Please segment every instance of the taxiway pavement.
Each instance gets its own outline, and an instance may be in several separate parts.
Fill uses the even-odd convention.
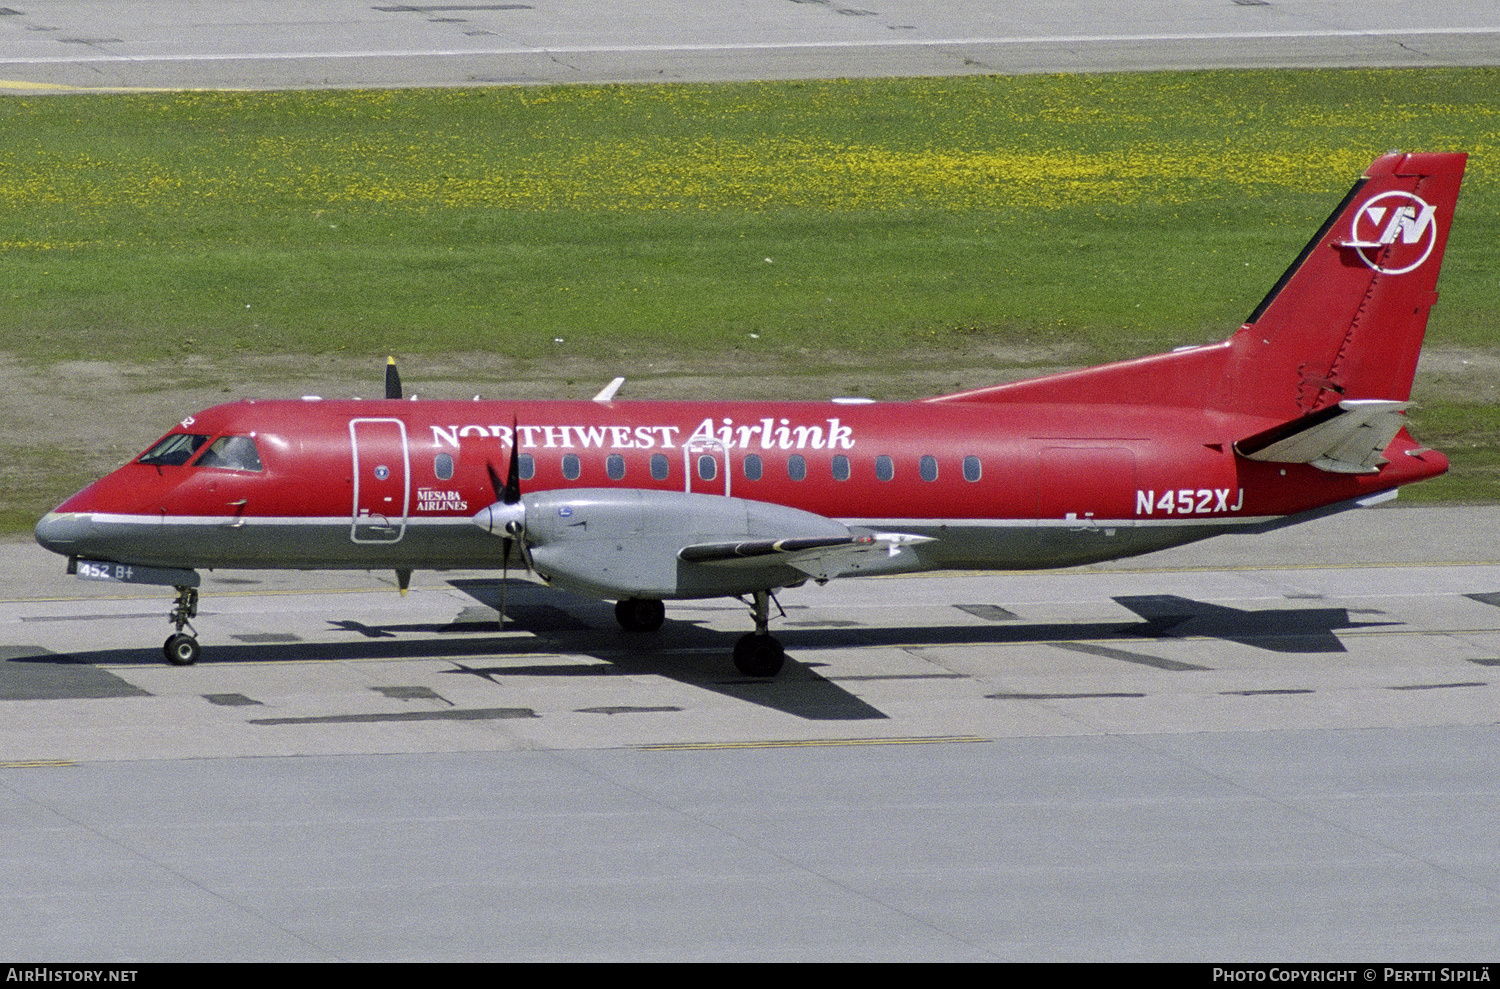
[[[774,682],[741,677],[727,659],[734,640],[749,628],[748,608],[730,599],[670,603],[665,628],[648,635],[621,632],[608,605],[512,577],[503,583],[507,622],[499,622],[503,580],[493,572],[418,573],[404,599],[389,573],[205,572],[197,627],[205,654],[195,668],[163,663],[170,589],[80,580],[63,575],[61,560],[24,541],[0,546],[0,745],[6,759],[87,761],[384,752],[486,751],[921,738],[1002,738],[1154,732],[1252,731],[1274,728],[1384,728],[1494,725],[1500,708],[1500,548],[1493,544],[1500,508],[1357,511],[1262,536],[1228,537],[1112,565],[1059,572],[931,575],[844,581],[783,591],[774,630],[788,646],[789,666]]]
[[[1261,536],[1228,537],[1108,567],[1045,573],[934,575],[836,582],[784,591],[775,629],[789,648],[789,667],[775,682],[743,678],[727,660],[734,640],[750,627],[747,608],[730,599],[670,603],[665,628],[648,636],[620,631],[608,605],[511,577],[504,588],[507,622],[498,622],[503,580],[492,572],[419,573],[403,599],[390,573],[205,572],[197,627],[205,655],[194,668],[171,668],[161,658],[170,590],[65,577],[61,560],[24,541],[0,548],[0,697],[6,699],[0,741],[9,760],[87,761],[384,752],[490,751],[848,739],[1010,737],[1299,728],[1374,728],[1493,724],[1500,706],[1500,548],[1492,544],[1500,509],[1368,509]]]
[[[1254,3],[1154,0],[1126,4],[1037,0],[1024,6],[903,0],[697,0],[669,5],[533,0],[512,3],[392,4],[346,0],[290,0],[272,5],[231,0],[34,0],[0,9],[0,91],[55,91],[61,88],[289,88],[447,86],[583,82],[700,81],[1249,67],[1493,65],[1500,61],[1500,9],[1478,0],[1381,0],[1352,5],[1300,0]]]

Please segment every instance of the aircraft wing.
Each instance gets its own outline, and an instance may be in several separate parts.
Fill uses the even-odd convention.
[[[922,565],[914,550],[931,537],[854,528],[834,519],[792,507],[714,494],[636,489],[559,489],[525,494],[515,506],[497,502],[474,515],[474,522],[491,534],[519,541],[534,573],[563,587],[608,599],[734,596],[768,588],[849,575],[910,571]]]
[[[772,559],[800,571],[817,580],[825,580],[862,569],[861,564],[877,558],[897,556],[902,547],[932,541],[931,537],[894,533],[868,533],[839,536],[700,543],[687,546],[678,552],[678,558],[687,563],[721,566],[760,566]]]
[[[1404,411],[1411,403],[1386,400],[1347,400],[1249,437],[1235,444],[1236,452],[1251,460],[1287,463],[1307,463],[1328,472],[1371,474],[1387,462],[1382,453],[1405,423]]]

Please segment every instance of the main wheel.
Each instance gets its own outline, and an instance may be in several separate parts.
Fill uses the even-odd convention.
[[[184,666],[195,664],[200,653],[200,647],[195,637],[184,633],[176,633],[168,638],[165,642],[163,648],[166,659],[171,665]]]
[[[785,658],[784,647],[776,638],[768,634],[751,632],[745,635],[737,643],[733,652],[733,660],[736,667],[743,675],[755,677],[775,677],[783,667]]]
[[[653,599],[632,599],[618,601],[615,606],[615,614],[617,621],[624,630],[635,632],[654,632],[662,627],[665,617],[665,610],[662,601]]]

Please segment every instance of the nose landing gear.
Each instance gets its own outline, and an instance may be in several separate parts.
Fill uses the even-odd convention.
[[[167,638],[163,646],[164,657],[171,665],[184,666],[191,665],[197,661],[201,649],[189,620],[197,615],[198,591],[195,587],[178,585],[174,607],[168,620],[175,625],[176,632]],[[184,627],[188,628],[193,634],[183,632]]]

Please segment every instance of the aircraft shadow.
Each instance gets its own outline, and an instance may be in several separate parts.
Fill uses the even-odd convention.
[[[815,672],[818,665],[788,657],[785,669],[776,679],[746,678],[735,670],[729,656],[738,634],[717,632],[687,621],[669,620],[658,633],[628,633],[618,628],[611,605],[515,578],[504,583],[506,621],[502,630],[497,620],[502,582],[499,578],[449,581],[484,606],[444,623],[372,623],[330,618],[329,626],[353,634],[347,641],[310,642],[269,632],[246,641],[205,646],[203,662],[272,664],[287,662],[350,660],[433,659],[452,662],[451,674],[481,677],[498,684],[511,677],[607,677],[640,674],[660,676],[810,720],[880,720],[887,715]],[[13,681],[17,698],[125,696],[142,692],[107,672],[107,667],[163,663],[159,648],[137,647],[55,653],[18,646],[0,659],[0,700],[8,696],[6,684]],[[600,663],[515,662],[528,656],[553,657],[560,654],[592,657]],[[109,683],[93,685],[101,672]]]
[[[1355,621],[1347,608],[1305,608],[1242,610],[1171,595],[1120,596],[1112,599],[1141,617],[1144,621],[1043,623],[1009,620],[990,625],[963,624],[930,626],[807,628],[784,628],[777,632],[789,649],[839,647],[1055,644],[1114,639],[1125,641],[1213,638],[1282,653],[1342,653],[1347,651],[1336,632],[1403,624],[1391,621]]]
[[[810,720],[876,720],[887,716],[816,671],[821,664],[798,659],[796,651],[833,648],[1009,645],[1214,638],[1272,651],[1295,654],[1346,652],[1337,631],[1388,626],[1401,623],[1355,621],[1347,608],[1295,608],[1246,611],[1170,595],[1121,596],[1113,600],[1142,618],[1141,622],[1029,623],[1008,620],[982,625],[808,627],[786,624],[776,631],[788,649],[787,666],[775,680],[745,678],[734,671],[728,655],[741,632],[718,632],[688,620],[669,619],[657,633],[629,633],[617,628],[610,605],[515,578],[504,583],[506,621],[503,632],[495,619],[500,603],[502,579],[456,579],[449,583],[481,604],[448,623],[368,623],[333,619],[328,623],[355,636],[342,642],[277,641],[273,633],[255,641],[216,645],[205,651],[207,661],[266,663],[318,660],[438,659],[452,662],[454,675],[478,676],[498,684],[511,677],[604,677],[639,674],[660,676]],[[161,662],[160,653],[153,648],[121,648],[63,654],[15,648],[4,658],[10,670],[127,665]],[[1203,669],[1193,665],[1102,647],[1097,654],[1173,669]],[[528,656],[553,657],[560,655],[592,656],[594,663],[518,662]],[[70,678],[49,689],[53,696],[71,696],[85,688]],[[113,696],[130,689],[124,682],[91,687]],[[28,682],[21,691],[31,697],[42,687]]]
[[[742,632],[727,633],[706,629],[690,621],[668,619],[657,633],[633,633],[620,630],[614,618],[613,605],[527,581],[479,578],[449,581],[455,587],[490,609],[500,610],[503,586],[506,628],[531,633],[530,651],[547,654],[563,653],[590,656],[609,665],[583,664],[571,668],[551,663],[528,667],[508,663],[453,670],[494,680],[516,676],[599,676],[643,674],[660,676],[810,720],[880,720],[887,715],[815,672],[816,663],[806,663],[789,654],[783,672],[775,679],[746,678],[733,669],[729,653]],[[518,650],[501,648],[496,654],[514,656]]]
[[[1347,608],[1302,608],[1243,610],[1193,600],[1174,595],[1115,596],[1114,601],[1145,619],[1145,636],[1154,638],[1199,637],[1216,638],[1272,651],[1290,653],[1342,653],[1348,651],[1335,632],[1400,625],[1395,621],[1355,621]],[[1367,614],[1384,614],[1367,610]]]

